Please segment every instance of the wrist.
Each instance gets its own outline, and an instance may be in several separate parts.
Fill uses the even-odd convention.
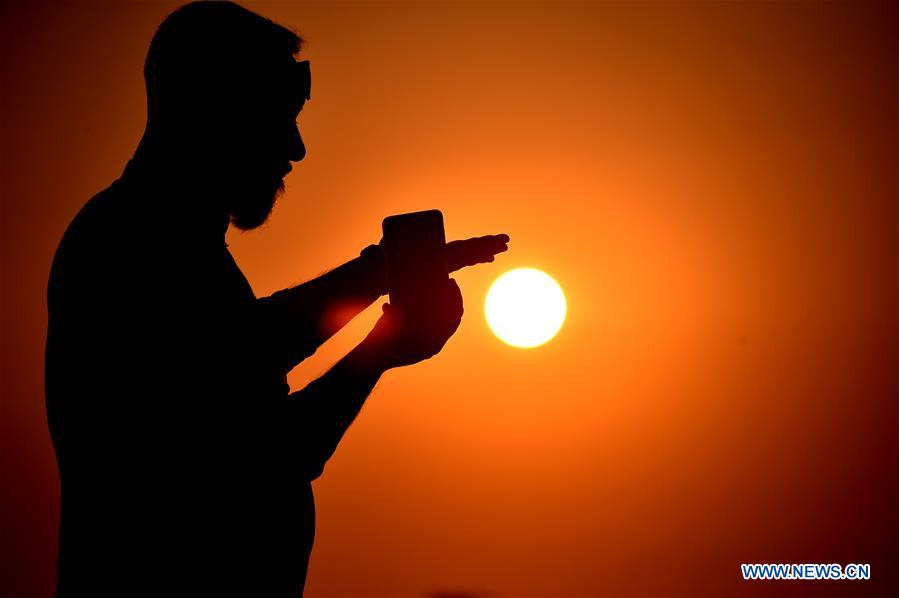
[[[347,355],[348,361],[352,368],[363,373],[377,377],[393,367],[390,363],[389,356],[389,352],[386,347],[371,335],[369,335],[361,342]]]
[[[364,261],[370,282],[372,287],[379,296],[387,293],[386,269],[383,254],[383,247],[379,244],[373,244],[366,247],[360,252],[360,256]]]

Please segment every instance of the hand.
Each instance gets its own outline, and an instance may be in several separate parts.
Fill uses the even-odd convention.
[[[413,364],[429,358],[437,354],[458,328],[464,310],[461,293],[457,284],[453,279],[449,279],[445,291],[435,304],[432,311],[426,319],[413,318],[390,304],[384,304],[383,313],[373,329],[363,342],[370,351],[374,359],[385,369]]]
[[[448,273],[454,272],[464,267],[485,263],[493,262],[496,254],[507,251],[510,238],[507,234],[498,234],[453,241],[446,244],[445,251]],[[376,244],[367,246],[359,254],[366,259],[365,264],[368,279],[374,281],[370,285],[382,295],[388,292],[386,280],[386,274],[383,253],[383,238]]]
[[[507,251],[510,238],[505,234],[490,235],[462,240],[453,241],[446,244],[446,256],[447,266],[450,273],[465,267],[483,263],[493,262],[496,254]]]

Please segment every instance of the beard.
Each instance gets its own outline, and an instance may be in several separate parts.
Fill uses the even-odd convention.
[[[237,228],[242,231],[248,231],[259,227],[267,221],[277,200],[285,189],[282,176],[276,176],[254,178],[232,183],[237,183],[228,191],[231,201],[228,202],[230,221]]]

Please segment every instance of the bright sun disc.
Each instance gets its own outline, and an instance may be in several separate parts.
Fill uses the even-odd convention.
[[[495,335],[507,344],[521,348],[531,348],[544,344],[556,335],[564,322],[567,309],[565,296],[561,288],[555,280],[543,271],[532,268],[517,268],[504,273],[492,284],[487,293],[485,303],[485,313],[488,325]]]

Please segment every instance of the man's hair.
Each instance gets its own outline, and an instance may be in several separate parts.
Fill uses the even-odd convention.
[[[214,117],[227,113],[230,108],[244,104],[253,92],[277,78],[277,71],[300,51],[303,41],[296,33],[232,2],[216,0],[189,3],[177,9],[162,22],[151,41],[144,68],[148,102],[148,118],[150,122]]]

